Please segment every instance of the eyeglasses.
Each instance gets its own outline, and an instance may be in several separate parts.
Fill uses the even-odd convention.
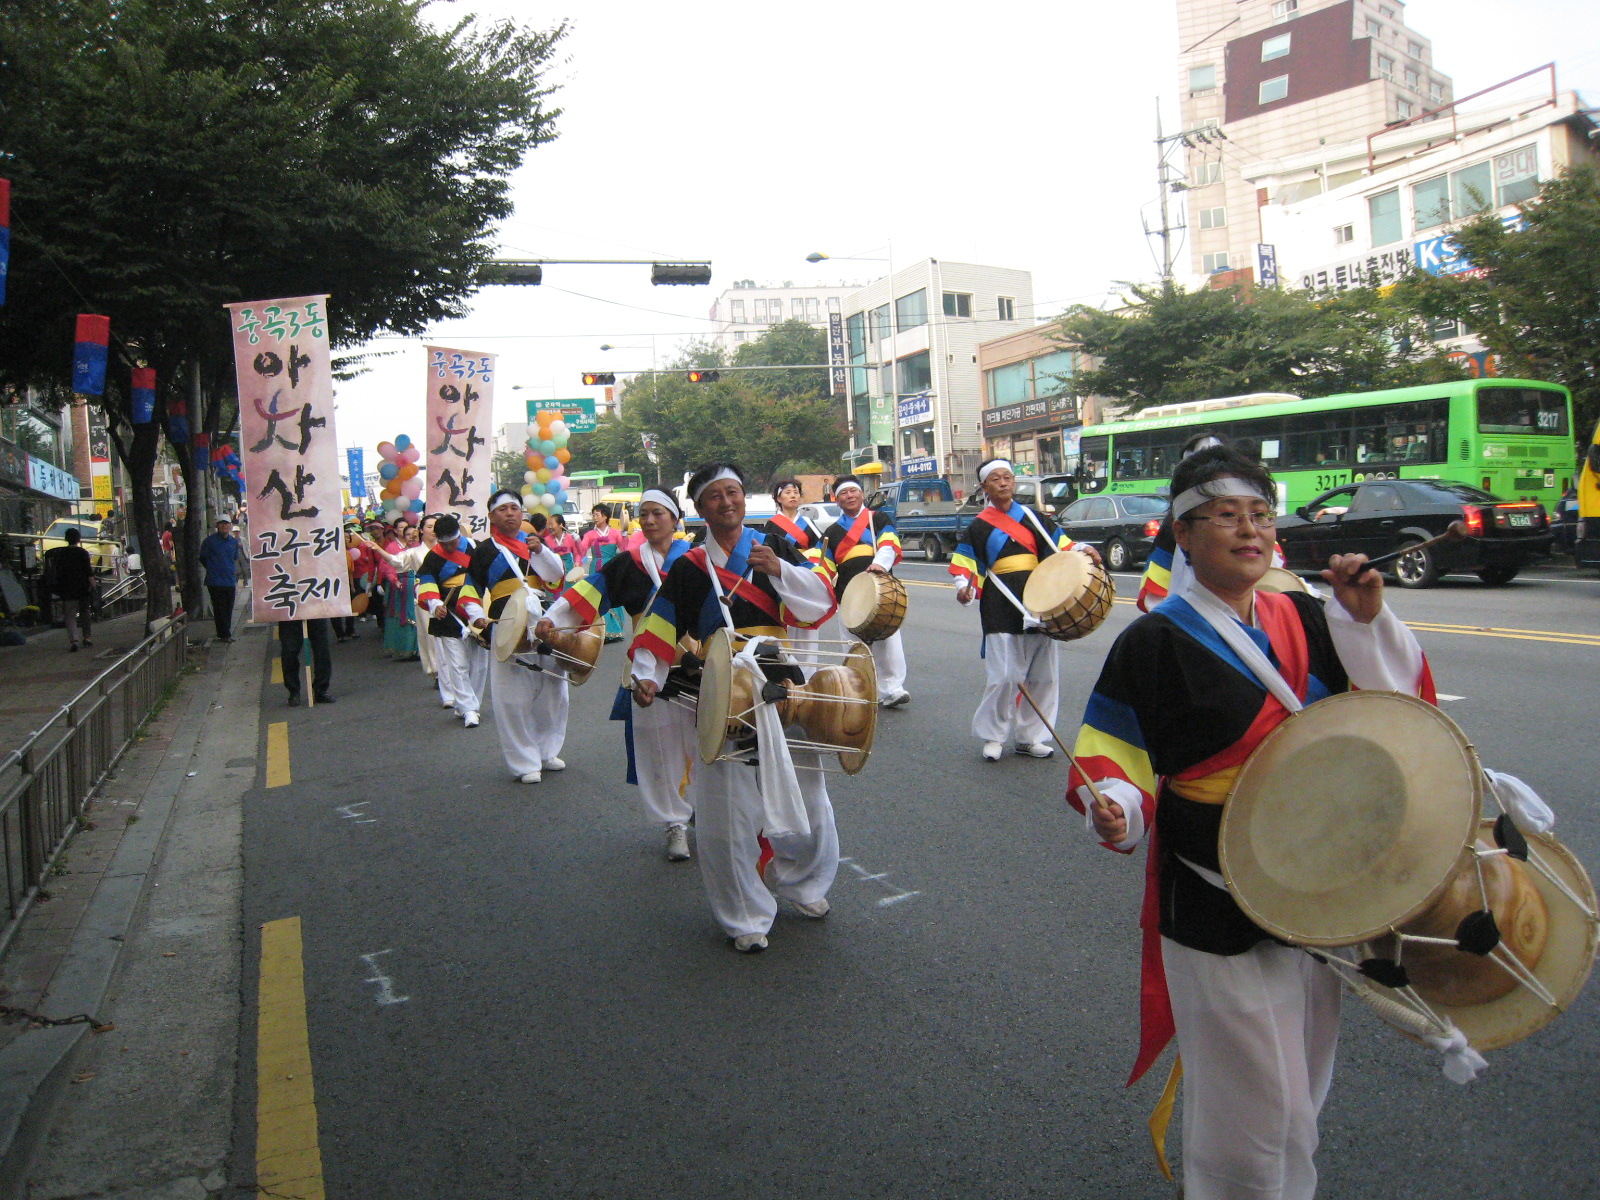
[[[1237,528],[1240,522],[1248,519],[1252,526],[1257,529],[1270,529],[1276,527],[1278,520],[1277,514],[1272,512],[1259,512],[1237,513],[1226,512],[1209,515],[1195,515],[1189,519],[1207,521],[1220,528],[1229,530]]]

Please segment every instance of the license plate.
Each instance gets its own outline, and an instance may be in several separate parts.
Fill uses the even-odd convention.
[[[1531,514],[1509,514],[1507,518],[1509,525],[1515,527],[1531,527],[1533,523],[1533,519]]]

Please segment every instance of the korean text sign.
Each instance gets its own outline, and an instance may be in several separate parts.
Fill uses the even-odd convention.
[[[488,535],[487,502],[494,488],[490,441],[496,356],[427,345],[425,436],[422,441],[426,454],[427,512],[452,513],[461,521],[463,532],[475,539]]]
[[[342,507],[340,462],[334,420],[326,296],[308,296],[229,305],[240,413],[241,447],[249,513],[249,542],[246,549],[250,561],[254,620],[276,622],[350,615],[348,562],[341,526]]]

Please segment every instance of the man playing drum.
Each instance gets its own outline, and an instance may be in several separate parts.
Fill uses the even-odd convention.
[[[1131,624],[1113,644],[1084,717],[1076,751],[1068,798],[1106,846],[1128,854],[1150,828],[1155,870],[1147,872],[1140,1051],[1133,1078],[1143,1074],[1175,1031],[1189,1092],[1183,1107],[1184,1194],[1190,1200],[1311,1200],[1316,1190],[1317,1117],[1330,1084],[1338,1028],[1339,983],[1332,971],[1301,950],[1273,940],[1246,917],[1225,887],[1217,848],[1225,798],[1249,753],[1295,710],[1352,687],[1434,697],[1427,668],[1414,636],[1384,604],[1382,578],[1358,555],[1335,556],[1324,574],[1338,602],[1326,605],[1309,594],[1256,591],[1273,558],[1277,489],[1267,469],[1231,447],[1217,445],[1182,460],[1170,485],[1172,529],[1193,571],[1183,590]]]
[[[675,560],[630,647],[635,701],[643,709],[655,704],[682,635],[691,634],[705,641],[720,627],[740,635],[784,638],[792,627],[824,621],[835,605],[827,579],[781,536],[763,538],[745,527],[744,473],[731,463],[710,463],[695,472],[685,489],[708,527],[706,541]],[[821,918],[829,911],[826,895],[837,872],[839,843],[817,753],[796,750],[792,757],[799,770],[794,780],[808,820],[809,834],[763,838],[764,806],[757,766],[724,758],[709,765],[695,764],[693,781],[699,861],[706,890],[716,920],[741,953],[764,950],[777,908],[775,894],[786,898],[806,917]]]
[[[849,584],[864,571],[887,575],[902,558],[901,546],[891,519],[881,512],[865,508],[863,486],[853,474],[839,477],[832,486],[832,496],[844,514],[822,534],[822,559],[832,578],[835,594],[842,597]],[[870,647],[877,669],[880,705],[887,708],[902,708],[911,698],[905,688],[906,664],[901,633],[897,628],[889,637],[874,641]]]
[[[569,701],[567,680],[558,661],[548,655],[518,654],[503,661],[481,649],[488,662],[495,723],[505,763],[520,783],[539,783],[543,771],[560,771],[566,766],[559,754],[565,739]],[[541,612],[548,586],[559,586],[563,579],[561,560],[537,538],[530,540],[521,528],[525,510],[520,496],[509,489],[500,489],[489,500],[490,537],[473,550],[469,570],[471,582],[462,607],[473,630],[487,631],[501,615],[511,594],[521,591],[531,618]]]
[[[543,641],[555,630],[594,626],[610,610],[620,607],[634,617],[635,633],[670,568],[691,549],[688,542],[674,538],[680,515],[676,501],[666,492],[652,487],[643,492],[638,515],[644,540],[604,564],[599,570],[566,590],[536,625],[536,635]],[[687,828],[694,811],[684,780],[695,746],[695,715],[680,704],[660,703],[636,710],[626,693],[619,695],[620,717],[615,707],[612,718],[626,720],[628,782],[637,784],[647,817],[665,831],[665,855],[670,861],[690,859]]]
[[[1029,577],[1044,556],[1066,549],[1082,550],[1098,563],[1099,557],[1092,547],[1074,544],[1049,517],[1014,499],[1015,479],[1011,464],[1005,459],[990,459],[978,466],[977,479],[989,502],[967,527],[951,559],[949,573],[961,581],[956,599],[964,606],[978,600],[987,686],[972,720],[972,734],[983,742],[982,758],[997,762],[1014,733],[1016,754],[1038,758],[1051,757],[1047,722],[1053,726],[1058,708],[1059,681],[1055,642],[1042,632],[1040,622],[1023,607],[1022,599]],[[1019,695],[1023,686],[1045,716],[1043,721]]]
[[[445,513],[435,522],[435,544],[418,569],[417,604],[429,616],[428,633],[435,641],[437,683],[443,707],[451,708],[469,729],[477,726],[488,674],[488,652],[468,636],[462,604],[470,585],[468,573],[473,545],[461,532],[458,517]]]

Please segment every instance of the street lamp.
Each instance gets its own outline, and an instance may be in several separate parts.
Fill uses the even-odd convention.
[[[651,367],[649,376],[651,385],[651,399],[653,404],[656,398],[656,340],[653,332],[650,336]],[[618,349],[643,349],[643,345],[615,345],[608,343],[600,344],[599,350],[603,352]]]

